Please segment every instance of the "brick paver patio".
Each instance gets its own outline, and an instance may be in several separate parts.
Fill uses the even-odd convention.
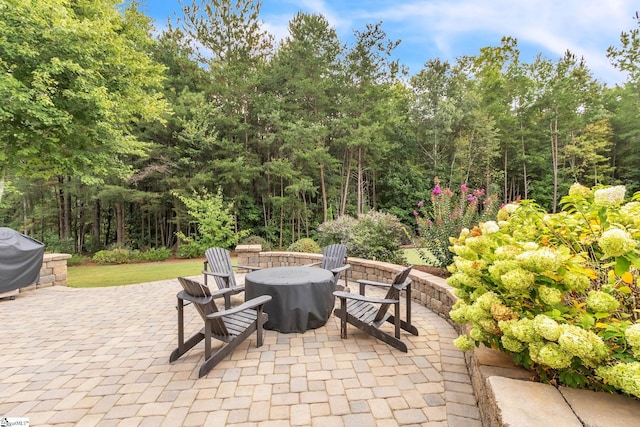
[[[28,417],[32,426],[60,425],[77,426],[316,426],[328,427],[355,426],[481,426],[480,417],[463,354],[450,343],[458,335],[447,322],[419,304],[413,304],[413,322],[421,334],[417,337],[402,332],[410,352],[403,353],[350,327],[348,340],[340,340],[338,321],[332,316],[325,327],[299,334],[286,334],[266,330],[264,346],[256,348],[255,334],[205,377],[198,379],[197,372],[203,357],[203,347],[199,345],[173,364],[168,364],[169,354],[177,344],[175,294],[181,289],[176,279],[121,287],[78,289],[56,286],[22,293],[13,300],[0,300],[0,367],[0,417]],[[201,327],[201,318],[188,306],[185,315],[188,335]]]

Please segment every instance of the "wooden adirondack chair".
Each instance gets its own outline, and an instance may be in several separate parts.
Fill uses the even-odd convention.
[[[211,292],[208,287],[187,278],[179,277],[178,279],[184,290],[177,293],[178,327],[178,348],[171,353],[170,362],[173,362],[204,339],[205,351],[204,361],[199,370],[199,377],[206,375],[209,371],[227,356],[232,353],[235,348],[251,335],[254,330],[257,334],[257,348],[263,345],[263,326],[269,316],[263,312],[263,305],[273,298],[267,295],[257,297],[236,307],[219,312],[213,299],[223,297],[232,291],[228,288]],[[184,309],[185,301],[192,303],[204,321],[204,328],[184,342]],[[213,353],[211,346],[211,337],[226,343]]]
[[[212,247],[205,251],[205,256],[204,267],[202,272],[204,276],[204,282],[208,287],[208,277],[213,276],[217,285],[218,289],[223,289],[227,288],[232,290],[232,292],[225,294],[225,308],[229,309],[231,304],[230,300],[231,296],[239,293],[244,292],[244,285],[238,285],[235,279],[234,268],[253,270],[259,270],[261,267],[243,266],[233,266],[231,260],[231,255],[229,251],[225,249],[216,247]]]
[[[350,266],[347,262],[346,246],[343,244],[332,244],[323,248],[323,257],[320,263],[309,264],[310,266],[319,265],[324,269],[331,271],[333,273],[337,291],[340,290],[348,289],[348,270]],[[338,281],[342,272],[346,274],[344,276],[345,286],[343,287],[338,285]]]
[[[366,333],[404,352],[408,351],[405,343],[400,340],[400,330],[402,329],[418,336],[418,331],[411,323],[411,281],[408,276],[413,266],[409,266],[398,273],[391,284],[364,280],[358,280],[360,295],[336,290],[333,294],[340,299],[340,307],[335,309],[333,314],[341,320],[341,338],[347,339],[347,324],[351,324]],[[376,286],[388,289],[386,296],[382,298],[369,297],[365,295],[365,286]],[[404,290],[406,295],[406,320],[400,319],[400,294]],[[386,322],[394,324],[394,336],[379,328]],[[395,309],[393,315],[388,311],[392,304]]]

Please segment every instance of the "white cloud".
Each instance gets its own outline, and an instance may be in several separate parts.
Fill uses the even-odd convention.
[[[412,0],[391,2],[381,1],[370,1],[363,5],[354,6],[339,0],[304,0],[297,4],[300,10],[311,13],[321,13],[343,35],[350,35],[352,30],[362,28],[364,24],[382,20],[384,28],[391,39],[403,39],[404,52],[423,52],[430,56],[422,58],[400,58],[405,61],[421,64],[433,57],[452,60],[463,54],[476,54],[480,48],[489,45],[498,45],[502,36],[511,36],[518,39],[519,44],[530,46],[552,60],[559,58],[568,50],[585,59],[589,67],[597,78],[610,83],[620,81],[621,77],[613,68],[606,57],[606,47],[618,44],[620,32],[634,28],[633,14],[638,7],[633,0],[564,0],[560,2],[553,0],[494,0],[490,1],[472,0]]]

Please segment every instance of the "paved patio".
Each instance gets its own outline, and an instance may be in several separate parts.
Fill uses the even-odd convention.
[[[20,293],[16,300],[0,300],[0,367],[0,417],[28,417],[32,426],[58,425],[79,426],[359,426],[481,426],[480,415],[463,355],[451,342],[458,334],[445,320],[418,304],[413,305],[413,321],[421,334],[417,337],[402,332],[410,352],[402,353],[350,327],[348,340],[340,340],[338,321],[332,316],[325,327],[299,334],[286,334],[266,330],[264,346],[256,348],[255,334],[205,377],[198,379],[197,374],[203,355],[202,344],[171,365],[168,360],[177,340],[175,294],[181,289],[176,279],[121,287],[78,289],[57,286]],[[201,327],[201,320],[194,309],[185,311],[188,335]]]

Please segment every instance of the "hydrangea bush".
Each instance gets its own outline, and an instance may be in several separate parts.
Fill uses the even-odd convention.
[[[472,229],[463,229],[458,238],[453,238],[451,250],[456,253],[448,281],[460,299],[451,310],[450,317],[456,322],[469,325],[468,333],[455,340],[457,348],[468,350],[481,343],[511,355],[518,364],[536,371],[541,381],[595,390],[620,391],[640,398],[640,277],[640,193],[636,193],[629,202],[625,202],[625,186],[588,188],[575,183],[562,201],[563,211],[556,214],[548,214],[532,201],[504,205],[498,213],[498,221],[485,222]]]
[[[429,202],[419,201],[413,213],[416,219],[420,238],[420,246],[427,251],[419,250],[420,255],[427,265],[434,265],[438,267],[446,267],[453,262],[453,253],[449,250],[450,238],[458,236],[463,228],[473,226],[482,221],[495,217],[497,206],[495,197],[487,196],[484,189],[471,189],[465,184],[461,184],[459,195],[449,188],[441,188],[439,180],[436,176],[434,180],[435,186],[431,193]]]

